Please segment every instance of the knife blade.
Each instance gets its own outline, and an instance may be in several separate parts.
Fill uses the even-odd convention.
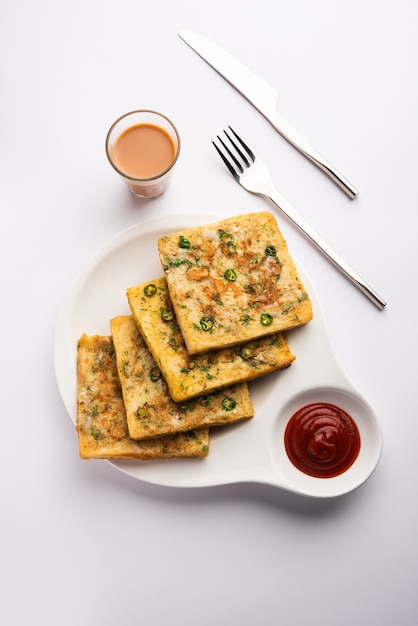
[[[195,31],[183,28],[178,34],[182,40],[186,43],[224,78],[256,108],[272,125],[281,135],[333,180],[351,199],[355,199],[359,192],[342,174],[278,113],[277,109],[278,103],[278,92],[262,78],[219,46],[203,35]]]

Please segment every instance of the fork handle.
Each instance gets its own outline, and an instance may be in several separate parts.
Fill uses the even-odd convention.
[[[351,199],[355,199],[359,193],[358,189],[353,185],[326,159],[288,123],[288,122],[275,111],[274,115],[269,115],[269,120],[276,130],[295,147],[334,181]]]
[[[373,290],[368,283],[356,273],[332,248],[293,208],[287,200],[279,194],[277,190],[272,188],[266,195],[311,241],[351,282],[355,285],[381,310],[386,306],[386,301]]]

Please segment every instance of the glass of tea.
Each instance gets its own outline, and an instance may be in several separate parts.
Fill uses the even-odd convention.
[[[165,192],[168,186],[170,177],[179,155],[181,143],[178,131],[172,122],[165,116],[155,111],[149,110],[135,110],[121,116],[111,125],[106,138],[106,153],[110,163],[132,192],[139,197],[150,198],[158,196]]]

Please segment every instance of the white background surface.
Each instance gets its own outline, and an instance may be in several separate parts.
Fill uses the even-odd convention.
[[[117,0],[57,2],[2,1],[0,8],[0,147],[2,387],[1,518],[1,622],[10,626],[29,624],[95,626],[184,624],[221,625],[413,625],[418,617],[418,552],[416,360],[417,344],[416,234],[418,5],[412,0],[292,1],[213,0],[209,3]],[[246,484],[216,488],[181,490],[152,486],[123,475],[105,462],[81,461],[73,425],[61,401],[54,376],[53,349],[55,325],[66,294],[81,269],[101,246],[122,230],[142,220],[176,212],[274,210],[267,201],[244,192],[226,172],[209,141],[228,124],[235,126],[269,167],[279,190],[389,303],[381,313],[284,220],[279,221],[292,251],[308,270],[319,294],[334,349],[343,368],[377,411],[384,433],[384,451],[379,467],[366,484],[350,495],[332,501],[308,500],[267,487]],[[154,108],[170,116],[179,128],[184,146],[169,192],[155,201],[135,201],[111,169],[104,154],[104,136],[116,116],[135,108]],[[205,33],[279,88],[281,113],[361,190],[354,203],[272,129],[263,117],[181,41],[176,32],[186,27]]]

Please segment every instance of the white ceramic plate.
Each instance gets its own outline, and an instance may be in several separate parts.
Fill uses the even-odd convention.
[[[174,487],[199,487],[242,482],[266,483],[302,495],[325,498],[342,495],[360,486],[372,473],[379,462],[382,446],[382,434],[377,418],[366,400],[346,376],[332,351],[322,312],[310,279],[298,264],[298,268],[313,304],[314,320],[305,326],[286,334],[289,346],[297,358],[289,369],[269,375],[249,384],[256,415],[250,421],[213,430],[210,452],[207,458],[195,460],[142,461],[122,460],[109,461],[115,468],[140,480],[155,484]],[[175,215],[138,224],[120,234],[97,253],[74,283],[65,301],[57,324],[54,351],[56,377],[63,401],[74,423],[76,419],[76,345],[81,333],[110,335],[109,320],[115,316],[130,313],[126,297],[126,288],[162,275],[156,243],[160,236],[183,228],[217,221],[225,216],[198,213]],[[315,401],[331,402],[346,410],[356,421],[361,437],[361,450],[355,463],[341,476],[325,479],[311,477],[297,470],[290,462],[285,451],[283,437],[287,421],[298,408]]]

